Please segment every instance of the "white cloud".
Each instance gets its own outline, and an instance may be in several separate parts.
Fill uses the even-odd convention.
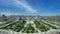
[[[28,4],[27,0],[0,0],[0,3],[2,3],[6,6],[10,7],[8,6],[14,6],[21,9],[22,7],[24,9],[29,13],[33,14],[37,14],[38,13],[36,9],[32,8],[33,7]],[[3,2],[1,2],[1,1],[2,1]]]
[[[32,8],[32,6],[30,6],[26,0],[18,0],[14,2],[20,7],[21,6],[27,11],[30,13],[38,13],[37,10]]]
[[[0,12],[1,15],[3,15],[3,14],[8,16],[11,15],[21,15],[19,13],[7,12],[9,11],[5,12]]]

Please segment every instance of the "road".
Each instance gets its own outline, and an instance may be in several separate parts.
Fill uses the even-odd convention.
[[[2,26],[0,26],[0,28],[8,26],[17,22],[19,20],[15,20],[17,21],[6,24]]]
[[[43,20],[42,21],[42,22],[53,25],[54,26],[58,28],[60,28],[60,26],[53,24],[50,23]]]

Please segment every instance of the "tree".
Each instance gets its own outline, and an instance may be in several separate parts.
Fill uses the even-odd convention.
[[[31,25],[32,24],[28,24],[27,27],[24,28],[22,32],[25,33],[37,33],[38,31],[34,29]]]
[[[8,21],[7,17],[4,15],[2,15],[2,21]]]

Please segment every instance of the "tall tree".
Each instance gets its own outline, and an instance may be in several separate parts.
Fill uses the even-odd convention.
[[[2,15],[2,19],[3,21],[7,21],[8,20],[6,16],[4,15]]]

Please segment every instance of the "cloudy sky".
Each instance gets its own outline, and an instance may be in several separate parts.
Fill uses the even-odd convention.
[[[52,16],[56,15],[60,15],[60,0],[0,0],[0,14],[11,15],[22,15],[20,14],[25,15],[38,15],[47,16],[51,16],[54,15]]]

